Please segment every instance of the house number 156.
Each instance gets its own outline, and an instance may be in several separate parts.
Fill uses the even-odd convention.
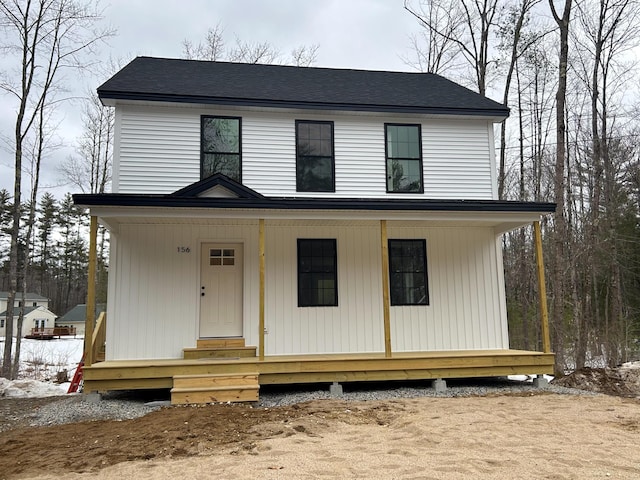
[[[186,246],[178,246],[177,248],[177,252],[180,253],[190,253],[191,250],[190,247]]]

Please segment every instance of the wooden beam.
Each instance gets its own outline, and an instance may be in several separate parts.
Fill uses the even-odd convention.
[[[386,357],[392,357],[391,344],[390,319],[389,277],[388,241],[387,236],[387,227],[386,220],[380,220],[381,241],[382,263],[382,287],[384,334],[385,352]]]
[[[265,350],[265,341],[264,337],[265,323],[265,240],[264,236],[265,232],[265,223],[264,219],[259,219],[259,328],[259,342],[258,355],[260,360],[264,360]]]
[[[85,390],[108,390],[176,387],[175,378],[182,375],[199,376],[234,376],[259,375],[259,384],[316,383],[320,382],[394,380],[497,376],[515,374],[553,374],[554,355],[550,353],[512,350],[467,350],[462,351],[414,352],[396,352],[392,358],[386,358],[383,353],[269,356],[263,362],[255,357],[220,360],[187,360],[183,359],[155,360],[111,361],[93,365],[85,370]]]
[[[97,217],[92,215],[90,221],[90,230],[89,253],[88,265],[87,292],[84,342],[84,364],[89,367],[93,362],[93,346],[92,344],[95,321],[95,311],[96,277],[97,255]]]
[[[548,313],[545,280],[544,264],[540,223],[538,220],[533,223],[534,231],[534,236],[536,255],[539,296],[540,314],[543,351],[545,353],[551,353]]]

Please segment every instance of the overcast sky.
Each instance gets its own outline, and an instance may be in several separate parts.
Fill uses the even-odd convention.
[[[233,44],[235,35],[247,42],[269,42],[287,57],[295,46],[319,44],[316,66],[367,69],[412,71],[400,57],[409,55],[410,34],[420,29],[414,18],[403,9],[401,0],[138,0],[104,0],[104,19],[117,30],[117,35],[109,40],[109,45],[101,48],[100,59],[106,63],[110,57],[125,64],[137,55],[168,57],[182,57],[182,40],[189,39],[196,43],[204,38],[208,29],[219,23],[223,27],[228,46]],[[59,135],[68,147],[60,150],[46,159],[42,169],[42,185],[46,187],[60,182],[55,165],[71,153],[73,143],[82,130],[80,114],[81,102],[69,103],[59,111]],[[15,119],[15,105],[9,97],[3,94],[0,98],[0,134],[3,139],[12,137]],[[3,144],[0,150],[0,188],[13,189],[13,152]],[[94,89],[107,79],[99,74],[82,80],[66,79],[76,95],[83,95],[88,88]],[[73,186],[59,186],[49,190],[59,199],[66,191],[76,192]]]

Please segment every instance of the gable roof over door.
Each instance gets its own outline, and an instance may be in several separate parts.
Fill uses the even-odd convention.
[[[510,112],[507,107],[436,74],[286,66],[188,60],[146,57],[137,57],[97,89],[103,103],[113,105],[119,100],[129,100],[286,108],[432,114],[445,115],[468,115],[506,118]]]

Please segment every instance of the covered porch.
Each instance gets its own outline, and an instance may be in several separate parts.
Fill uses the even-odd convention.
[[[148,388],[169,388],[199,395],[187,395],[184,402],[257,399],[258,385],[297,383],[430,379],[552,373],[554,360],[550,350],[539,218],[553,210],[553,204],[479,200],[317,199],[267,198],[228,179],[212,177],[168,195],[75,195],[76,203],[91,207],[91,232],[85,348],[85,391]],[[526,224],[534,225],[540,297],[542,353],[509,350],[500,235]],[[332,288],[331,302],[312,305],[300,300],[300,241],[332,245],[328,258],[332,267],[330,281],[318,280],[318,288]],[[399,302],[390,298],[391,242],[422,244],[419,267],[423,296]],[[96,239],[98,221],[112,232],[108,306],[109,322],[101,321],[94,330]],[[208,273],[227,265],[236,272],[230,278]],[[412,275],[419,270],[393,270],[395,282]],[[96,353],[106,341],[106,362],[96,363]],[[232,326],[211,324],[234,317]],[[235,290],[223,290],[229,284],[237,285]],[[214,392],[234,391],[225,397]]]
[[[102,316],[97,323],[90,317],[95,291],[94,276],[90,271],[86,331],[84,392],[139,389],[171,389],[176,392],[173,403],[204,403],[214,401],[256,401],[260,385],[373,381],[430,380],[435,379],[502,376],[520,374],[532,375],[553,374],[554,356],[550,349],[540,225],[538,221],[533,222],[540,297],[540,320],[542,351],[528,351],[505,349],[458,349],[430,351],[394,351],[392,334],[388,283],[387,220],[379,220],[379,237],[381,256],[383,290],[380,294],[382,299],[382,335],[384,339],[384,351],[356,353],[276,355],[265,354],[265,219],[258,219],[259,294],[257,331],[254,336],[258,341],[248,355],[237,350],[219,354],[205,353],[207,340],[199,340],[196,348],[185,346],[182,358],[164,359],[138,359],[97,361],[99,352],[105,343],[106,316]],[[97,216],[92,216],[91,231],[90,268],[95,270]],[[210,339],[224,351],[226,343],[244,348],[244,338],[228,339]],[[508,228],[505,223],[498,228]]]

